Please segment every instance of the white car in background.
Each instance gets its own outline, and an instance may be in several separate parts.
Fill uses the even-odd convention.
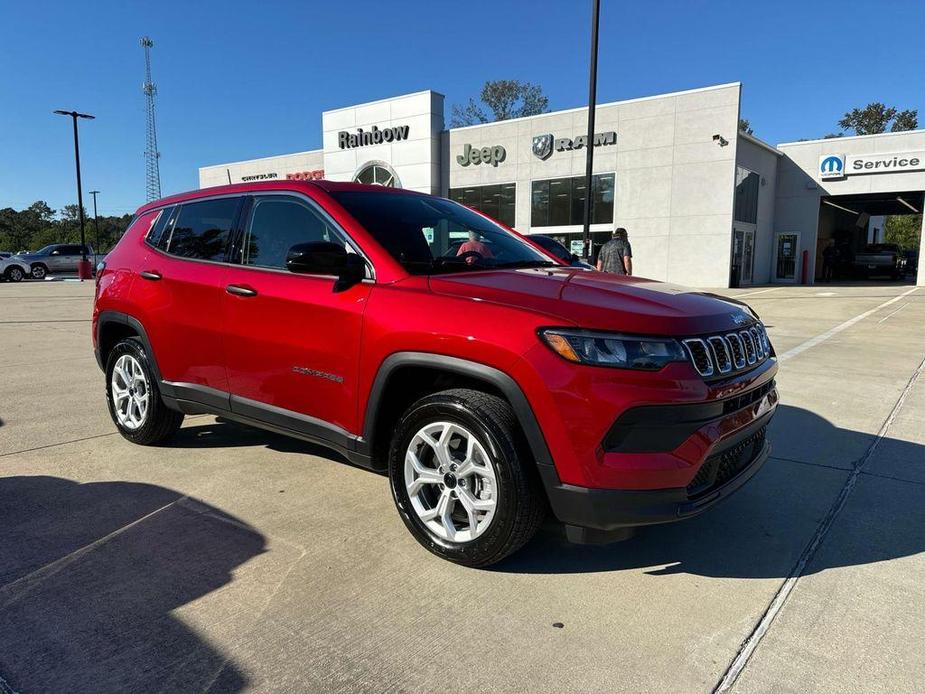
[[[14,257],[0,258],[0,279],[14,282],[18,282],[31,275],[31,269],[28,263],[21,261]]]

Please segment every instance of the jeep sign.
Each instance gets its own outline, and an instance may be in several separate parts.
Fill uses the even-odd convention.
[[[482,163],[490,164],[495,167],[506,159],[506,151],[503,146],[497,145],[488,147],[476,148],[469,144],[465,144],[464,149],[462,154],[456,157],[457,163],[461,166],[468,166],[469,164],[478,165]]]

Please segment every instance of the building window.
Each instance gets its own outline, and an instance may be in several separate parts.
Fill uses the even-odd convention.
[[[493,218],[508,226],[513,227],[515,222],[515,202],[516,196],[515,183],[507,184],[453,188],[449,189],[449,199],[458,202]]]
[[[758,198],[760,184],[760,176],[756,173],[741,167],[736,168],[736,182],[734,208],[734,220],[746,223],[757,224]]]
[[[400,188],[401,184],[397,175],[391,167],[384,162],[378,161],[366,163],[357,173],[354,178],[354,182],[365,184]]]
[[[579,176],[532,182],[531,201],[531,227],[579,225],[583,223],[584,208],[587,197],[585,187],[585,176]],[[596,174],[592,178],[592,192],[591,223],[596,224],[609,224],[613,222],[614,187],[615,174]]]

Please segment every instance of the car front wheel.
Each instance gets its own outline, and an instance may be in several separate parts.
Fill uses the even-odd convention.
[[[139,340],[128,338],[118,343],[111,351],[107,361],[106,378],[106,393],[110,414],[121,435],[134,443],[142,445],[152,445],[170,437],[181,427],[183,414],[166,407],[160,397],[158,386],[145,349]]]
[[[47,267],[42,264],[37,264],[31,267],[31,274],[34,279],[38,280],[42,280],[46,277],[47,273]]]
[[[514,414],[506,401],[496,396],[469,389],[452,389],[422,398],[408,409],[397,426],[390,450],[389,469],[393,497],[404,523],[418,542],[438,556],[466,566],[483,567],[499,561],[520,548],[533,537],[545,516],[546,504],[536,472],[532,468]]]
[[[12,282],[20,282],[24,278],[24,274],[21,268],[17,266],[13,266],[8,268],[5,275],[8,280]]]

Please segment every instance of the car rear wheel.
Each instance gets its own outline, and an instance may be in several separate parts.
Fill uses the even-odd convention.
[[[47,267],[42,264],[36,264],[31,267],[31,274],[34,279],[39,280],[43,280],[47,275]]]
[[[416,540],[431,552],[456,563],[474,567],[489,566],[516,551],[532,538],[544,518],[546,503],[535,470],[528,467],[531,463],[515,417],[507,402],[496,396],[469,389],[453,389],[427,396],[410,407],[399,421],[390,449],[389,470],[393,497],[402,519]]]
[[[168,408],[162,402],[156,380],[147,355],[140,341],[130,338],[121,341],[113,348],[107,360],[106,379],[107,400],[111,416],[119,432],[124,438],[141,445],[155,444],[173,435],[182,426],[183,414]]]
[[[16,266],[12,266],[7,269],[5,275],[6,279],[12,282],[20,282],[24,277],[24,272],[20,267]]]

